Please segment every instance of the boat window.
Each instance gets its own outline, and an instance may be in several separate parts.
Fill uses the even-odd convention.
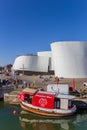
[[[25,94],[24,97],[24,101],[28,101],[29,97],[29,94]]]
[[[60,108],[60,99],[59,98],[55,98],[55,100],[54,104],[55,102],[54,107],[56,108]]]
[[[70,99],[68,102],[68,108],[71,108],[72,106],[72,101]]]

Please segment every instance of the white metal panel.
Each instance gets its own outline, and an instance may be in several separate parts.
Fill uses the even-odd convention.
[[[41,52],[37,52],[37,55],[40,56],[44,56],[49,57],[49,70],[54,70],[53,61],[52,56],[52,52],[50,51],[43,51]]]

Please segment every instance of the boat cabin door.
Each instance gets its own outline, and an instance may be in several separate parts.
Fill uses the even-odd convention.
[[[68,99],[63,99],[65,98],[61,99],[60,100],[60,109],[64,109],[67,110],[68,108]]]

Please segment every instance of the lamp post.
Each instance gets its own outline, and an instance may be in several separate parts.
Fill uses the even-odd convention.
[[[23,65],[23,76],[24,74],[24,63]]]

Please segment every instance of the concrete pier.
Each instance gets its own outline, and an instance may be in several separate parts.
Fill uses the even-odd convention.
[[[10,86],[5,86],[1,88],[0,89],[0,99],[3,98],[4,98],[4,94],[7,93],[8,93],[14,90],[14,88]]]
[[[15,90],[9,93],[4,93],[4,102],[9,104],[18,105],[19,105],[19,101],[17,97],[18,95],[22,90],[23,89],[18,89],[16,90]]]

